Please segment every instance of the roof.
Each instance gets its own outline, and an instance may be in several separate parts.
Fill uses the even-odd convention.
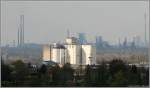
[[[52,66],[57,65],[57,63],[52,61],[45,61],[42,63],[48,66]]]
[[[58,45],[53,46],[53,48],[60,49],[65,49],[65,46],[61,44],[56,44]]]

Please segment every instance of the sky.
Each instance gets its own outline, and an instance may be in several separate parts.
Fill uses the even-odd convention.
[[[144,41],[145,29],[145,22],[144,15],[146,12],[146,16],[147,20],[146,19],[147,27],[147,39],[148,37],[148,20],[149,16],[148,7],[147,3],[143,1],[19,1],[11,1],[7,2],[2,2],[1,5],[1,41],[2,45],[10,44],[11,45],[13,41],[14,40],[15,40],[17,45],[17,33],[19,25],[19,20],[20,22],[19,16],[24,13],[25,37],[25,42],[27,43],[31,43],[46,44],[54,42],[64,41],[67,35],[67,30],[69,29],[71,37],[72,36],[77,36],[77,32],[78,33],[82,32],[85,33],[88,40],[88,41],[93,42],[95,41],[95,36],[103,36],[103,39],[113,44],[117,44],[119,39],[123,42],[125,37],[127,37],[128,41],[132,41],[133,37],[138,36],[140,36],[142,41]]]

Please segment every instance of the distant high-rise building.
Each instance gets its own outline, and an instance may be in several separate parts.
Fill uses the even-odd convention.
[[[96,36],[96,47],[99,48],[103,47],[103,41],[102,36]]]
[[[102,41],[102,36],[96,36],[96,41],[97,43],[101,43],[103,40]]]
[[[143,43],[140,36],[136,36],[135,39],[135,44],[137,47],[144,46],[144,41]]]
[[[24,44],[24,15],[20,15],[20,22],[18,30],[18,46],[23,46]]]
[[[121,44],[120,39],[119,37],[118,47],[121,48]]]
[[[123,47],[126,48],[127,48],[127,40],[126,36],[123,43]]]
[[[16,46],[15,41],[14,39],[13,41],[13,47],[15,47]]]
[[[87,42],[86,37],[84,33],[80,33],[78,34],[79,38],[79,43],[82,44],[86,44]]]
[[[131,43],[131,48],[136,48],[135,43],[135,37],[133,37],[133,41]]]

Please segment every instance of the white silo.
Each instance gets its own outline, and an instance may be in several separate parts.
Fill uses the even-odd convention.
[[[66,52],[67,54],[65,47],[63,45],[57,44],[57,45],[53,47],[51,51],[52,55],[52,56],[51,60],[59,64],[63,64],[66,63]]]
[[[48,45],[44,45],[43,48],[43,61],[49,61],[50,59],[50,46]]]
[[[67,62],[68,60],[70,64],[80,65],[80,52],[81,46],[79,45],[71,44],[67,44],[69,45],[65,45],[67,50]]]
[[[92,64],[96,64],[96,48],[94,46],[90,45],[82,45],[82,64],[85,65],[89,64],[90,66]]]

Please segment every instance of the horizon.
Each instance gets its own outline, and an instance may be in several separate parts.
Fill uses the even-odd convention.
[[[127,37],[128,41],[132,41],[133,37],[138,36],[142,37],[141,38],[142,42],[145,42],[145,22],[144,15],[146,11],[146,15],[148,19],[149,17],[148,9],[146,5],[148,3],[144,2],[129,1],[123,2],[119,1],[115,2],[110,2],[100,1],[102,2],[94,1],[89,3],[88,1],[75,2],[69,1],[64,2],[60,1],[54,2],[56,1],[46,2],[47,1],[40,2],[36,1],[36,2],[21,1],[5,2],[2,1],[1,5],[2,5],[1,25],[2,25],[1,29],[2,37],[1,42],[2,40],[2,47],[3,45],[12,44],[13,40],[17,41],[17,33],[19,22],[19,16],[24,13],[25,31],[25,43],[48,44],[46,43],[62,41],[66,38],[67,34],[67,29],[69,29],[71,33],[71,35],[76,36],[78,32],[79,33],[85,33],[88,41],[93,42],[95,41],[95,36],[102,36],[103,40],[107,41],[112,44],[118,44],[120,38],[121,43],[122,41],[123,43],[125,37]],[[146,27],[147,31],[147,42],[148,40],[149,22],[147,19],[146,23],[147,23]],[[114,31],[109,31],[112,30]]]

